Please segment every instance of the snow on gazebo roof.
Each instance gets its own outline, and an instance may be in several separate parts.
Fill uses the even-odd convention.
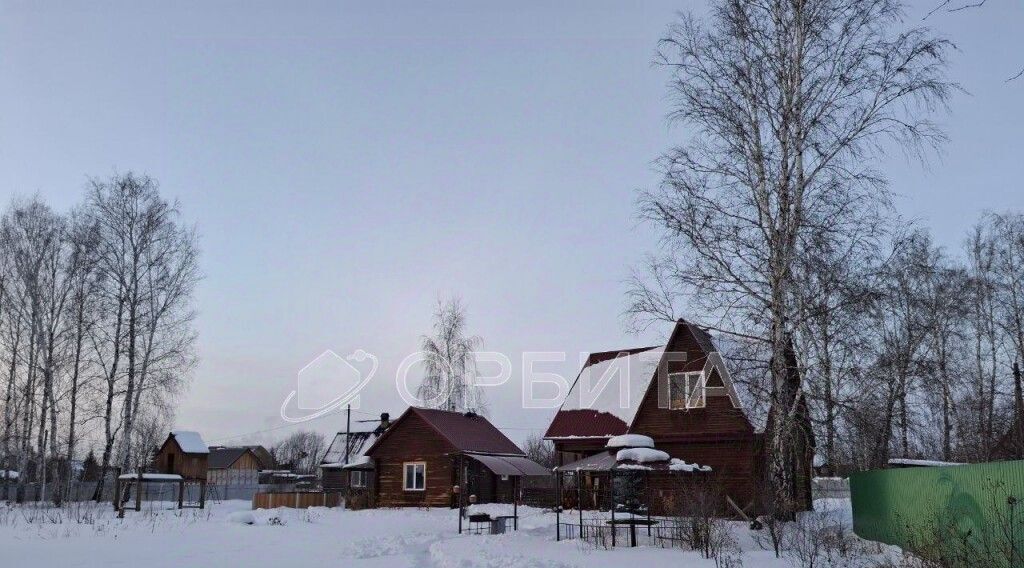
[[[175,474],[149,473],[141,473],[141,479],[144,481],[164,482],[179,481],[183,480],[182,476]],[[136,480],[140,479],[140,474],[138,473],[127,473],[119,476],[119,480]]]
[[[668,462],[670,458],[669,454],[664,451],[653,449],[653,443],[651,447],[636,447],[619,450],[616,454],[616,462],[629,461],[639,463],[645,463]]]
[[[612,437],[607,442],[605,447],[609,449],[624,448],[655,448],[654,440],[648,436],[636,434],[625,434]]]
[[[710,466],[689,463],[677,458],[670,458],[667,453],[649,448],[633,448],[620,450],[614,454],[607,452],[602,452],[565,465],[554,468],[555,472],[565,473],[582,472],[609,472],[615,470],[644,470],[692,473],[696,472],[705,473],[713,471]]]

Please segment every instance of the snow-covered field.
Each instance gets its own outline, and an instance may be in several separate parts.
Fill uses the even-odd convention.
[[[579,541],[555,542],[554,515],[537,509],[521,508],[520,531],[503,535],[457,535],[457,513],[446,509],[404,510],[283,509],[251,511],[248,501],[213,503],[205,510],[176,511],[167,504],[146,504],[144,512],[128,512],[125,519],[117,519],[109,505],[98,506],[84,505],[65,510],[0,507],[0,566],[79,566],[168,568],[186,566],[228,565],[248,568],[298,566],[391,567],[485,567],[576,566],[591,568],[638,566],[714,567],[715,563],[689,551],[645,547],[598,549]],[[731,528],[741,548],[744,567],[794,567],[792,559],[776,559],[772,552],[759,549],[744,523],[733,523]],[[849,521],[848,501],[837,500],[826,504],[834,516]],[[506,506],[488,505],[492,513],[502,512]]]

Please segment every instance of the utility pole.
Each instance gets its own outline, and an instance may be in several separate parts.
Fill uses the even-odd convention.
[[[348,403],[346,413],[346,426],[345,449],[344,463],[347,464],[349,463],[350,445],[350,440],[351,408],[351,404]]]

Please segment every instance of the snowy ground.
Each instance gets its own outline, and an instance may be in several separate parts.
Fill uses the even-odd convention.
[[[577,566],[590,568],[673,565],[682,568],[715,566],[713,561],[702,559],[697,553],[678,549],[636,548],[597,549],[579,541],[554,542],[554,515],[535,509],[521,509],[520,531],[503,535],[457,535],[457,514],[447,509],[346,511],[341,509],[277,510],[249,511],[249,502],[230,501],[211,504],[205,511],[164,509],[168,504],[147,504],[143,513],[129,512],[124,520],[118,520],[108,506],[75,506],[68,510],[9,508],[0,504],[0,562],[3,566],[174,567],[225,564],[249,568],[296,566],[494,568],[544,566]],[[793,562],[758,548],[743,523],[734,523],[732,527],[743,552],[744,567],[793,567]],[[848,520],[848,500],[828,503],[834,514]]]

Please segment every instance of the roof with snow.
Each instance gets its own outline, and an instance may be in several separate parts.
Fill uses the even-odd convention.
[[[568,473],[577,472],[609,472],[615,470],[641,470],[682,473],[706,473],[713,470],[710,466],[689,463],[677,458],[672,458],[665,452],[651,448],[633,448],[620,450],[614,453],[606,451],[555,468],[556,472]]]
[[[637,448],[629,448],[616,451],[616,462],[628,461],[640,463],[668,462],[670,458],[669,454],[663,451],[655,449],[652,447],[641,447]]]
[[[605,447],[610,449],[619,448],[654,448],[654,442],[652,438],[648,436],[635,434],[625,434],[623,435],[615,436],[609,439]]]
[[[209,448],[198,433],[194,431],[182,430],[175,430],[170,433],[170,437],[174,439],[183,453],[190,454],[209,454]]]
[[[350,462],[355,457],[363,456],[365,451],[375,442],[378,436],[375,432],[371,430],[365,431],[337,432],[320,463],[325,464],[346,463],[346,456]]]
[[[717,376],[722,382],[716,385],[708,383],[709,388],[723,389],[735,408],[740,408],[739,399],[732,384],[723,360],[709,333],[696,325],[680,318],[665,346],[645,347],[593,353],[589,356],[545,434],[546,439],[564,440],[576,438],[604,439],[628,433],[636,418],[638,411],[656,376],[668,345],[686,354],[685,360],[673,359],[673,372],[704,372],[709,378]]]
[[[545,435],[550,438],[569,437],[590,437],[601,438],[625,434],[633,420],[664,352],[664,347],[644,347],[615,351],[593,353],[589,356]]]

